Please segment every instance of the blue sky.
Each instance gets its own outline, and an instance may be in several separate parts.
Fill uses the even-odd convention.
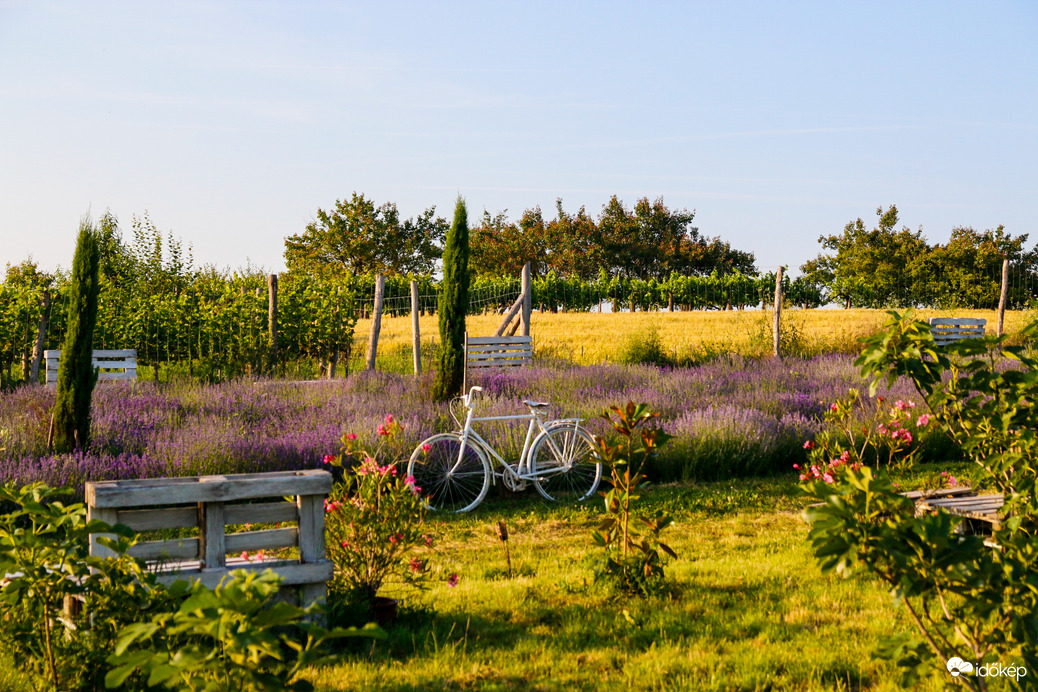
[[[507,209],[512,219],[536,204],[552,217],[557,196],[571,212],[583,205],[595,215],[613,193],[626,202],[661,196],[670,207],[694,209],[699,230],[757,254],[758,267],[797,266],[821,251],[816,240],[860,216],[872,224],[876,207],[897,203],[903,223],[942,243],[958,225],[1038,235],[1038,2],[775,2],[771,3],[383,2],[0,2],[0,264],[34,257],[44,268],[69,267],[79,217],[112,209],[129,235],[131,216],[148,212],[154,224],[192,244],[196,265],[283,267],[284,237],[302,231],[316,211],[357,190],[380,202],[395,201],[406,218],[432,205],[448,218],[458,192],[469,202],[470,218]]]

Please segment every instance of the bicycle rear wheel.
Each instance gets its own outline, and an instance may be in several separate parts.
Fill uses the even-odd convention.
[[[482,450],[470,442],[465,445],[462,453],[462,436],[452,433],[445,433],[432,436],[419,444],[410,457],[406,473],[414,478],[414,482],[432,509],[453,512],[466,512],[477,506],[484,498],[490,485],[491,475],[490,466]]]
[[[590,434],[573,423],[565,423],[551,427],[536,438],[531,451],[531,467],[534,473],[550,472],[533,480],[539,493],[550,501],[581,501],[593,495],[601,479],[601,464],[596,461],[594,455],[595,446]]]

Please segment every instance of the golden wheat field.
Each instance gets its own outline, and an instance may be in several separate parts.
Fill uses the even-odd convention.
[[[533,313],[531,330],[535,354],[540,359],[563,359],[578,364],[591,364],[621,360],[626,349],[655,335],[668,355],[675,361],[697,361],[712,354],[730,352],[753,356],[771,353],[773,311],[750,311],[595,313]],[[884,310],[858,309],[789,309],[782,312],[784,352],[808,355],[835,351],[851,353],[859,350],[858,339],[876,332],[888,316]],[[379,360],[410,360],[412,341],[411,316],[384,316],[379,341]],[[994,310],[954,311],[919,310],[915,314],[921,319],[937,316],[985,318],[989,335],[995,333],[997,316]],[[482,336],[493,334],[502,319],[497,315],[479,315],[466,318],[469,335]],[[427,315],[419,319],[424,353],[431,353],[431,344],[439,341],[436,317]],[[1036,315],[1027,311],[1008,311],[1005,317],[1005,332],[1010,335],[1018,333]],[[367,319],[357,323],[354,363],[362,359],[369,340],[371,320]]]

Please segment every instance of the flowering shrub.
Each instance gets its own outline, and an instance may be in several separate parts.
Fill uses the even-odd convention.
[[[341,454],[324,457],[325,464],[342,467],[351,461],[361,460],[352,470],[347,469],[343,482],[337,486],[326,501],[325,511],[326,543],[329,556],[336,564],[335,579],[366,603],[371,603],[379,589],[389,580],[420,587],[429,573],[428,558],[422,555],[433,547],[433,539],[423,528],[426,506],[412,477],[403,477],[394,461],[381,465],[376,456],[401,430],[400,424],[390,414],[378,428],[380,444],[372,454],[358,447],[357,435],[350,433],[343,437]]]
[[[872,398],[874,411],[864,425],[856,425],[853,414],[862,398],[858,389],[850,389],[848,396],[833,403],[825,413],[822,431],[812,440],[806,441],[803,446],[808,454],[808,463],[802,467],[798,464],[793,464],[802,482],[821,481],[832,485],[838,469],[845,467],[856,470],[869,463],[888,466],[900,475],[912,467],[920,449],[917,439],[930,424],[933,416],[928,413],[915,415],[916,403],[898,399],[889,407],[882,396]]]
[[[902,667],[904,685],[911,686],[921,677],[943,672],[958,656],[974,662],[1022,661],[1029,671],[1038,668],[1038,463],[1038,416],[1034,416],[1034,403],[1038,398],[1038,362],[1000,337],[964,340],[942,348],[936,346],[927,324],[892,313],[882,332],[869,339],[857,364],[873,389],[905,377],[913,385],[928,411],[918,416],[912,406],[895,404],[889,415],[901,425],[884,424],[887,432],[880,433],[899,454],[912,443],[913,430],[931,425],[950,439],[975,464],[980,480],[1002,493],[1005,503],[999,513],[1000,521],[987,539],[962,531],[962,519],[943,510],[916,516],[915,502],[899,493],[887,470],[841,464],[829,471],[832,481],[806,473],[802,487],[815,504],[806,510],[813,550],[823,572],[833,571],[846,576],[863,569],[884,582],[915,625],[915,633],[889,637],[877,653]],[[978,675],[956,677],[956,684],[978,692],[988,689],[988,680]],[[1038,334],[1037,322],[1028,327],[1024,334]],[[1016,367],[1004,368],[1002,357],[1016,362]],[[954,476],[943,476],[943,483],[958,484]]]

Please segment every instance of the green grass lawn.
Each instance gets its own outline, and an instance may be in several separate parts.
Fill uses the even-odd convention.
[[[437,561],[446,573],[457,571],[462,579],[454,590],[439,582],[425,594],[400,594],[404,608],[388,639],[347,652],[339,664],[313,671],[309,678],[319,690],[529,689],[790,690],[901,690],[894,667],[871,656],[882,636],[909,630],[908,618],[879,584],[862,579],[845,580],[821,575],[808,547],[801,501],[791,480],[753,480],[734,483],[659,486],[643,493],[645,508],[664,508],[677,520],[666,536],[681,558],[667,566],[673,588],[665,596],[648,599],[618,599],[594,579],[589,559],[599,553],[590,536],[600,514],[598,502],[582,507],[551,506],[528,495],[490,499],[469,516],[438,518],[432,523],[441,537]],[[500,519],[508,524],[514,576],[507,578],[503,550],[495,528]],[[948,675],[942,669],[917,689],[942,689]]]
[[[546,504],[531,492],[493,495],[470,515],[435,517],[430,523],[438,537],[434,568],[442,572],[429,591],[392,594],[402,598],[401,614],[384,642],[354,640],[327,666],[308,672],[317,690],[811,690],[901,690],[894,666],[871,656],[882,636],[909,630],[908,618],[881,585],[868,580],[823,576],[809,550],[800,497],[791,477],[781,479],[650,487],[642,494],[644,510],[664,509],[676,519],[664,537],[680,556],[668,565],[669,592],[657,598],[618,598],[595,579],[591,560],[600,554],[590,536],[601,514],[600,501],[577,507]],[[0,691],[29,689],[17,680],[0,648]],[[509,577],[496,526],[503,519],[509,528],[513,576]],[[914,689],[941,690],[951,678],[936,665],[933,676]],[[941,466],[968,481],[967,464]],[[457,571],[461,582],[451,590],[442,578]]]

